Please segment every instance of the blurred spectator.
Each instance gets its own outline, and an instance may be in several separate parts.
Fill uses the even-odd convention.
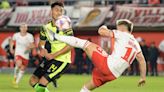
[[[149,59],[151,67],[151,76],[154,76],[154,73],[157,77],[158,76],[157,65],[157,59],[159,55],[158,49],[155,47],[155,42],[152,42],[149,49]]]
[[[10,68],[14,68],[14,56],[10,51],[10,46],[8,43],[5,47],[5,50],[7,55],[7,59],[8,65]],[[11,42],[11,37],[9,40],[9,43]],[[13,49],[15,48],[14,46]]]
[[[139,0],[139,4],[147,4],[149,2],[146,0]]]
[[[91,74],[93,67],[93,65],[91,60],[86,54],[86,63],[87,67],[86,72],[87,74]]]
[[[28,1],[26,0],[16,0],[16,6],[27,6],[28,5]]]
[[[63,4],[64,2],[64,0],[48,0],[48,1],[50,5],[55,2],[58,1],[62,2]]]
[[[91,60],[86,54],[86,63],[87,67],[86,72],[87,74],[91,74],[93,67],[93,65]],[[91,39],[90,38],[87,40],[91,42]]]
[[[132,0],[132,3],[135,4],[139,4],[140,0]]]
[[[160,0],[161,4],[164,4],[164,0]]]
[[[148,50],[148,46],[146,44],[145,40],[143,38],[139,43],[143,54],[145,58],[147,69],[146,71],[146,75],[148,75],[148,55],[149,57],[148,53],[149,54]]]
[[[135,59],[132,64],[131,63],[129,75],[139,75],[140,73],[139,72],[139,68],[138,61]]]
[[[2,0],[2,1],[0,5],[0,9],[9,9],[10,7],[10,2],[9,4],[8,0]]]
[[[157,5],[155,4],[160,4],[160,0],[148,0],[148,4]]]
[[[84,51],[83,50],[79,48],[75,48],[75,61],[74,61],[77,68],[76,71],[77,69],[76,74],[82,74],[83,72],[84,60],[83,55]]]
[[[36,49],[38,48],[33,48],[29,55],[30,59],[29,57],[29,62],[28,67],[37,67],[41,61],[41,58],[40,58],[38,53],[40,52]]]

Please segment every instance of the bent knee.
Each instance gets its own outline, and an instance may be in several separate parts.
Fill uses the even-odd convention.
[[[33,86],[37,83],[39,82],[39,78],[34,75],[33,74],[30,78],[29,83],[32,87]]]
[[[44,76],[39,80],[39,84],[41,84],[45,86],[47,86],[49,82]]]

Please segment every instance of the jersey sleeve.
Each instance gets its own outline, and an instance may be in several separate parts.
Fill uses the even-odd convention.
[[[47,39],[45,31],[46,31],[43,25],[40,30],[40,40],[46,40]]]
[[[142,52],[141,48],[138,42],[136,41],[137,53],[138,53]]]
[[[30,34],[29,39],[29,40],[32,44],[34,42],[34,38],[32,34]]]
[[[15,33],[12,38],[12,40],[14,40],[15,42],[17,34],[18,33]]]
[[[118,30],[112,30],[114,37],[114,38],[118,39],[116,38],[120,38],[121,35],[120,34]]]

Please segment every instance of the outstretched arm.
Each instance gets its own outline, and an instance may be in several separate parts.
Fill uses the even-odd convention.
[[[61,55],[66,53],[71,50],[72,47],[68,45],[67,44],[64,48],[54,53],[52,53],[46,56],[48,60],[49,59],[50,60]]]
[[[36,47],[34,43],[35,42],[32,42],[28,45],[30,46],[27,46],[26,50],[30,50]]]
[[[98,33],[102,36],[107,37],[113,37],[114,36],[111,30],[109,29],[104,25],[102,26],[98,29]]]
[[[142,53],[143,52],[141,52],[137,54],[136,58],[139,63],[140,74],[141,78],[139,81],[138,86],[143,86],[145,84],[146,78],[146,66],[145,59]]]

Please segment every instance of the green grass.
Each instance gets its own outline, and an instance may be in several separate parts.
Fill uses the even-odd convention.
[[[120,78],[112,82],[108,83],[97,89],[92,92],[164,92],[164,77],[147,77],[147,82],[145,86],[143,87],[137,87],[137,83],[139,79],[139,75],[138,77],[130,76],[129,77],[125,76],[124,77],[120,77]],[[49,84],[48,88],[50,91],[51,92],[79,92],[81,88],[86,81],[90,80],[91,76],[85,75],[63,75],[58,81],[59,88],[55,88],[51,85],[53,84]],[[36,92],[29,86],[28,82],[30,75],[28,75],[26,74],[21,81],[18,89],[14,89],[12,86],[12,75],[8,74],[0,74],[0,92]]]

